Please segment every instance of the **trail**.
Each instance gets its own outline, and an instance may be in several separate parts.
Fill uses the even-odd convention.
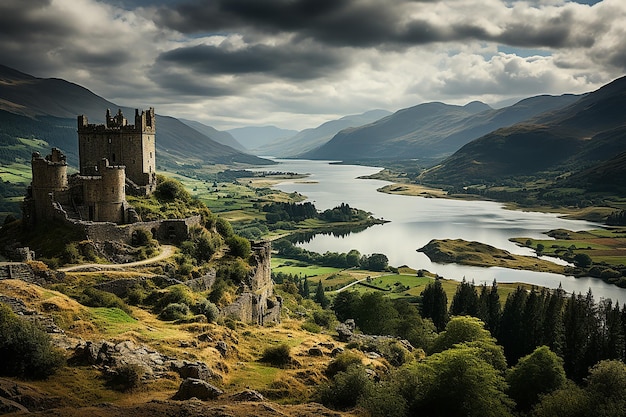
[[[170,257],[174,254],[175,247],[170,245],[161,245],[161,253],[154,257],[138,261],[121,264],[104,264],[96,263],[75,265],[61,268],[58,268],[58,271],[66,272],[79,271],[85,269],[90,269],[94,268],[103,269],[115,269],[117,270],[132,267],[152,264],[161,261]]]

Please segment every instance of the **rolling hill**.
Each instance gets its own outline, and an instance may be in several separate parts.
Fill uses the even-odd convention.
[[[512,106],[496,110],[483,103],[473,102],[463,106],[457,106],[436,102],[422,104],[402,110],[365,126],[341,131],[326,144],[314,150],[297,156],[314,159],[341,159],[345,161],[365,161],[373,159],[402,160],[413,159],[425,161],[441,160],[450,155],[467,143],[499,128],[506,127],[545,112],[567,106],[579,98],[573,95],[553,96],[544,95],[525,99]]]
[[[426,182],[445,184],[489,183],[508,177],[535,175],[547,171],[558,173],[577,173],[570,181],[577,179],[578,183],[596,181],[596,186],[606,178],[623,185],[626,177],[620,174],[623,170],[623,156],[620,163],[619,155],[626,151],[626,115],[623,111],[626,106],[626,76],[608,84],[596,91],[585,95],[564,108],[540,115],[523,123],[497,130],[467,144],[440,164],[424,173],[421,179]]]
[[[114,111],[120,108],[128,118],[134,114],[134,109],[117,105],[76,84],[59,79],[47,79],[37,78],[10,68],[0,65],[0,110],[21,117],[11,117],[4,113],[3,118],[12,120],[11,127],[12,131],[19,131],[22,137],[35,137],[46,140],[50,146],[57,146],[69,155],[75,155],[77,151],[77,141],[75,131],[77,114],[86,114],[91,122],[103,123],[107,107]],[[268,161],[227,146],[172,117],[157,115],[157,153],[159,157],[159,164],[165,166],[176,166],[180,164],[205,164],[209,163],[232,164],[268,164]],[[50,129],[49,125],[61,126],[65,129],[72,125],[74,131],[66,138],[60,138],[58,129],[52,128],[53,135],[42,135],[42,129]],[[0,132],[5,138],[12,133],[7,132],[4,123],[0,127]],[[224,134],[220,132],[217,136],[221,139]],[[70,156],[70,164],[74,160]]]

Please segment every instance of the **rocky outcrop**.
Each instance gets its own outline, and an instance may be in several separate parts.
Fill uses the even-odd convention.
[[[192,378],[186,378],[181,384],[178,391],[173,398],[176,400],[187,400],[193,398],[197,398],[204,401],[217,398],[225,392],[203,380]]]

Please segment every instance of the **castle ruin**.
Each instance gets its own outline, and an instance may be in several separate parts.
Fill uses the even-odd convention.
[[[135,125],[129,125],[120,110],[112,117],[109,109],[106,113],[106,123],[102,125],[89,124],[86,115],[78,115],[79,173],[68,177],[66,157],[59,149],[53,148],[51,153],[44,158],[37,152],[33,153],[31,162],[32,170],[32,182],[24,201],[23,216],[25,226],[32,226],[55,218],[62,217],[93,222],[131,223],[138,220],[135,213],[126,203],[126,191],[136,194],[150,195],[156,188],[155,138],[156,130],[156,121],[153,107],[146,111],[135,110]]]

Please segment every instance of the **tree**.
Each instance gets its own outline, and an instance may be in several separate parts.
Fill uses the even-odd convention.
[[[481,340],[494,340],[488,330],[484,330],[484,323],[475,317],[467,316],[456,316],[451,319],[447,325],[444,331],[439,334],[434,341],[431,350],[433,352],[441,352],[451,348],[456,344]]]
[[[450,316],[463,315],[478,316],[478,296],[474,284],[467,282],[464,278],[459,286],[458,286],[450,306]]]
[[[387,269],[388,265],[388,259],[386,255],[378,253],[375,253],[368,257],[368,269],[375,271],[383,271]]]
[[[598,363],[591,368],[587,380],[587,385],[586,390],[589,396],[591,404],[594,404],[594,416],[605,417],[618,417],[623,416],[626,409],[626,364],[620,361],[610,360],[606,360]]]
[[[592,265],[592,261],[591,257],[588,254],[584,253],[577,253],[574,257],[573,261],[575,265],[582,268],[586,268]]]
[[[361,302],[361,297],[357,291],[340,291],[335,297],[332,308],[337,318],[341,323],[349,319],[354,319],[358,313],[358,309]]]
[[[528,411],[537,403],[541,395],[544,395],[563,387],[566,381],[566,378],[562,359],[560,358],[546,346],[541,346],[536,349],[530,354],[520,359],[517,365],[510,369],[506,378],[509,385],[509,395],[516,403],[519,410]]]
[[[161,201],[169,201],[180,200],[186,202],[191,201],[191,196],[185,188],[183,184],[176,180],[171,178],[166,178],[158,182],[154,195]]]
[[[346,258],[346,262],[348,267],[356,267],[360,266],[360,262],[361,256],[360,252],[358,250],[352,249],[347,253]]]
[[[523,318],[523,313],[528,295],[526,290],[520,286],[515,291],[508,296],[503,310],[499,327],[499,333],[497,337],[498,341],[504,348],[507,359],[509,363],[515,363],[521,356],[531,352],[524,352],[524,346],[525,342],[522,336],[521,325]]]
[[[230,253],[232,256],[239,257],[243,259],[247,259],[250,255],[251,251],[251,244],[249,240],[245,238],[235,235],[233,235],[225,240],[230,249]]]
[[[436,282],[428,284],[421,294],[422,300],[422,307],[421,312],[423,317],[431,319],[438,332],[442,331],[445,327],[449,320],[447,304],[447,296],[439,279],[434,281]]]
[[[394,334],[396,330],[395,326],[398,318],[398,313],[390,299],[386,297],[380,292],[369,292],[362,295],[357,311],[355,319],[356,325],[360,328],[363,333],[377,335],[389,335]]]
[[[329,299],[327,298],[325,294],[323,285],[321,280],[319,280],[318,284],[314,298],[314,301],[318,303],[323,307],[321,308],[327,308],[330,303]]]
[[[417,398],[411,399],[408,415],[426,415],[434,417],[463,416],[499,417],[510,416],[513,403],[505,394],[506,383],[501,373],[488,363],[476,355],[473,349],[460,347],[453,349],[449,349],[430,356],[415,365],[415,371],[418,377],[418,388],[408,391],[417,394]]]

